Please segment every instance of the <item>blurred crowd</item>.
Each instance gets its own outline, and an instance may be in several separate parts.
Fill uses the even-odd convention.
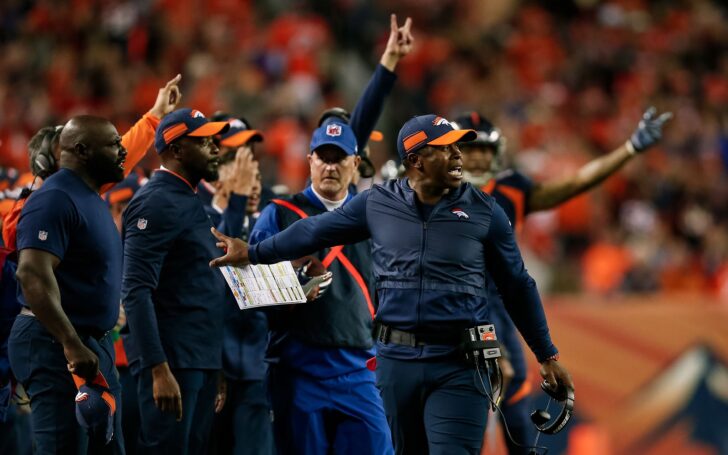
[[[616,148],[627,139],[646,105],[675,113],[661,144],[608,180],[605,185],[553,211],[529,217],[520,235],[528,266],[545,292],[587,291],[607,295],[619,292],[685,291],[717,294],[728,300],[728,185],[724,184],[728,166],[728,4],[721,1],[576,0],[544,3],[509,0],[325,0],[315,1],[185,0],[129,1],[96,0],[34,1],[12,0],[0,3],[0,184],[0,210],[5,210],[28,180],[27,141],[42,126],[58,124],[78,113],[91,112],[111,119],[122,133],[154,102],[158,89],[172,74],[182,73],[183,104],[210,114],[220,109],[237,114],[265,133],[261,169],[265,184],[283,183],[292,192],[302,189],[308,171],[306,152],[315,121],[323,108],[338,105],[352,109],[386,42],[389,12],[414,18],[417,49],[398,68],[399,79],[379,126],[386,139],[372,146],[372,160],[377,168],[396,156],[395,133],[411,115],[433,112],[452,117],[467,109],[477,109],[499,126],[506,136],[508,161],[537,181],[571,174],[591,159]],[[157,166],[153,152],[143,164],[149,171]]]

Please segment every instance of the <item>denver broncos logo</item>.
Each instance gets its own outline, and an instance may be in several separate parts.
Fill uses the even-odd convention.
[[[229,124],[231,129],[247,129],[247,125],[244,122],[239,119],[232,119],[228,122]]]
[[[196,118],[205,118],[204,114],[201,112],[195,109],[192,109],[190,113],[191,117]]]
[[[450,211],[454,214],[460,219],[469,219],[469,215],[461,209],[457,208],[454,208]]]
[[[439,126],[444,125],[452,126],[448,120],[442,117],[438,116],[433,120],[432,124],[435,126]]]
[[[86,400],[89,398],[89,394],[85,392],[78,392],[75,398],[75,402],[81,402]]]

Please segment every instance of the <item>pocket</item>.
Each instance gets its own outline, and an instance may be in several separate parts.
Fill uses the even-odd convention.
[[[12,372],[18,381],[22,384],[29,378],[31,369],[30,365],[31,361],[30,355],[31,351],[31,340],[28,328],[27,317],[19,316],[14,323],[11,330],[8,342],[8,355]]]

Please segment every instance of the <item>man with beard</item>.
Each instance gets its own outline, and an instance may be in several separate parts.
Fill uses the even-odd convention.
[[[68,121],[60,135],[60,169],[46,180],[42,188],[30,197],[23,208],[17,228],[17,247],[20,253],[17,273],[23,307],[13,326],[9,342],[9,353],[12,369],[30,397],[36,453],[78,453],[88,448],[89,453],[124,453],[119,411],[113,415],[113,423],[105,422],[85,439],[76,418],[76,388],[71,373],[86,381],[94,381],[100,372],[106,380],[111,395],[120,398],[120,386],[115,372],[112,342],[108,334],[119,316],[122,250],[119,237],[105,202],[99,196],[99,191],[106,184],[123,180],[126,151],[114,126],[105,119],[91,116],[77,116]],[[114,425],[114,434],[110,444],[106,445],[108,425]]]
[[[558,363],[558,352],[551,340],[547,323],[535,283],[526,271],[506,215],[491,197],[469,184],[463,184],[462,159],[457,143],[476,139],[475,130],[455,130],[446,119],[433,115],[414,117],[401,128],[397,142],[400,156],[413,177],[388,182],[361,193],[341,208],[296,222],[280,233],[251,246],[215,232],[227,254],[211,262],[212,267],[227,264],[266,263],[301,257],[328,246],[359,244],[371,237],[371,257],[379,304],[377,312],[377,383],[392,432],[395,452],[399,454],[421,453],[442,454],[479,453],[489,405],[487,385],[475,381],[476,369],[464,361],[460,346],[465,330],[488,322],[487,287],[485,271],[489,272],[507,303],[509,312],[541,365],[541,374],[551,389],[574,388],[568,371]]]
[[[209,232],[211,223],[194,189],[202,178],[212,181],[217,180],[218,152],[212,137],[229,129],[227,122],[209,122],[200,111],[189,109],[179,109],[166,116],[157,129],[155,143],[162,165],[132,200],[123,217],[124,265],[123,269],[122,298],[130,331],[128,353],[139,364],[138,385],[141,428],[138,444],[138,453],[204,453],[215,406],[218,374],[221,367],[222,335],[224,316],[225,281],[219,271],[209,269],[205,263],[215,255],[215,241]]]

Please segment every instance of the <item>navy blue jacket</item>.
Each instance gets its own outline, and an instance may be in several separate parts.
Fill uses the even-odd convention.
[[[427,220],[422,219],[417,206],[415,194],[406,178],[375,186],[357,196],[346,205],[332,212],[299,221],[281,233],[250,247],[249,252],[252,263],[271,263],[281,260],[297,258],[336,244],[352,244],[371,237],[374,274],[379,302],[377,320],[398,329],[423,333],[465,328],[488,321],[488,276],[492,277],[521,333],[540,361],[558,353],[552,342],[535,282],[527,273],[506,216],[492,198],[469,184],[465,184],[447,194],[438,202]],[[405,352],[398,348],[379,345],[380,354],[405,358],[438,355],[423,348],[418,352]]]
[[[366,145],[373,130],[376,125],[377,121],[381,115],[386,98],[391,91],[397,78],[396,74],[390,71],[379,63],[353,111],[349,123],[357,139],[358,150],[363,150]]]
[[[209,267],[209,259],[220,255],[210,230],[212,225],[196,193],[186,181],[172,173],[160,170],[134,196],[123,216],[124,265],[123,269],[122,300],[127,314],[131,345],[125,344],[131,363],[138,360],[142,369],[168,360],[171,368],[221,369],[222,334],[225,310],[225,281],[220,271]]]
[[[233,294],[227,289],[226,294],[227,306],[225,321],[223,345],[223,371],[228,379],[243,381],[264,380],[267,373],[267,364],[264,360],[269,338],[267,317],[263,311],[254,309],[240,310],[236,303]],[[218,230],[226,235],[247,240],[255,224],[256,219],[246,214],[247,196],[232,194],[229,199],[227,208],[221,213],[211,206],[206,204],[205,209],[211,220]]]

